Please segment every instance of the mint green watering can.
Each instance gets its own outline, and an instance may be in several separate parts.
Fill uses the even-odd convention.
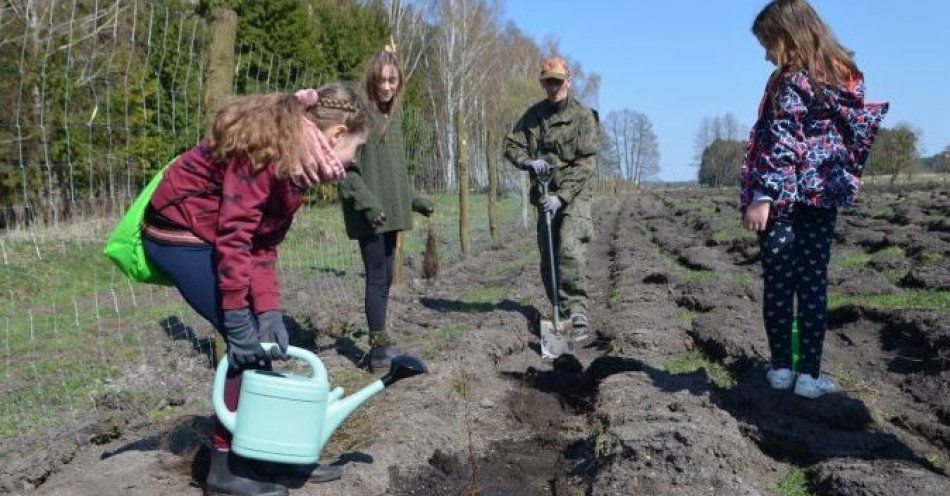
[[[416,358],[404,355],[394,358],[389,372],[385,376],[345,398],[343,389],[338,387],[330,391],[327,369],[316,355],[304,349],[288,346],[287,356],[306,362],[312,371],[310,377],[271,371],[247,370],[243,372],[237,412],[230,411],[224,403],[224,386],[229,367],[227,355],[220,361],[216,370],[213,392],[213,406],[218,419],[233,435],[231,448],[236,454],[250,458],[280,463],[309,464],[317,463],[323,448],[329,438],[343,421],[359,406],[397,380],[426,372],[425,365]],[[263,345],[268,350],[276,345],[268,343]]]

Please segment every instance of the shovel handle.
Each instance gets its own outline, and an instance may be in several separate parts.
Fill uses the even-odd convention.
[[[552,226],[553,216],[551,212],[545,210],[546,236],[549,268],[553,311],[552,319],[555,329],[559,329],[559,305],[557,281],[557,269],[555,259]],[[544,196],[548,196],[548,183],[551,177],[550,173],[537,177],[542,186],[542,192]]]

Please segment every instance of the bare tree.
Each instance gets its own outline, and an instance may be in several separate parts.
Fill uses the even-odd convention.
[[[439,128],[438,151],[444,165],[444,178],[447,186],[452,189],[457,185],[456,166],[456,142],[459,138],[459,132],[469,125],[473,115],[477,115],[477,102],[490,73],[480,69],[498,38],[497,20],[499,9],[496,0],[490,3],[485,0],[433,0],[429,10],[433,32],[429,56],[424,58],[426,73],[426,92],[438,120],[442,124]]]
[[[653,130],[651,120],[644,114],[626,108],[619,110],[611,111],[605,121],[605,129],[612,144],[607,149],[613,151],[612,161],[617,164],[624,178],[633,182],[637,185],[656,176],[659,171],[659,149],[658,140]]]
[[[495,61],[491,66],[493,75],[487,82],[485,90],[489,97],[485,99],[488,108],[486,124],[497,131],[493,134],[495,142],[486,144],[496,154],[500,163],[504,163],[502,140],[529,106],[544,98],[544,93],[538,82],[539,67],[542,56],[538,45],[530,38],[522,33],[514,23],[509,22],[500,33],[500,41],[495,45],[490,60]],[[527,175],[511,166],[501,166],[499,170],[500,186],[502,190],[519,192],[521,199],[521,226],[524,231],[531,227],[531,208],[529,202]]]
[[[368,6],[378,5],[387,16],[389,28],[405,67],[405,77],[410,80],[423,61],[428,40],[428,28],[426,21],[424,9],[428,7],[427,2],[420,0],[361,0],[361,4]]]

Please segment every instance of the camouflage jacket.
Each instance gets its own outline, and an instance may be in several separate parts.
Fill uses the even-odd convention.
[[[588,180],[594,173],[599,142],[599,126],[594,112],[571,96],[558,106],[545,100],[529,108],[505,139],[505,157],[518,167],[528,159],[542,159],[548,162],[554,169],[550,190],[568,204],[576,200],[590,199],[592,193],[585,187]],[[541,189],[532,177],[531,202],[536,205],[540,202]]]

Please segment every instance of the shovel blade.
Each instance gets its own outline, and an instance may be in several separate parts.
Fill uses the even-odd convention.
[[[568,337],[559,329],[555,329],[553,322],[548,320],[541,320],[540,327],[540,332],[541,350],[542,358],[549,359],[554,359],[565,353],[570,352],[570,345]]]

